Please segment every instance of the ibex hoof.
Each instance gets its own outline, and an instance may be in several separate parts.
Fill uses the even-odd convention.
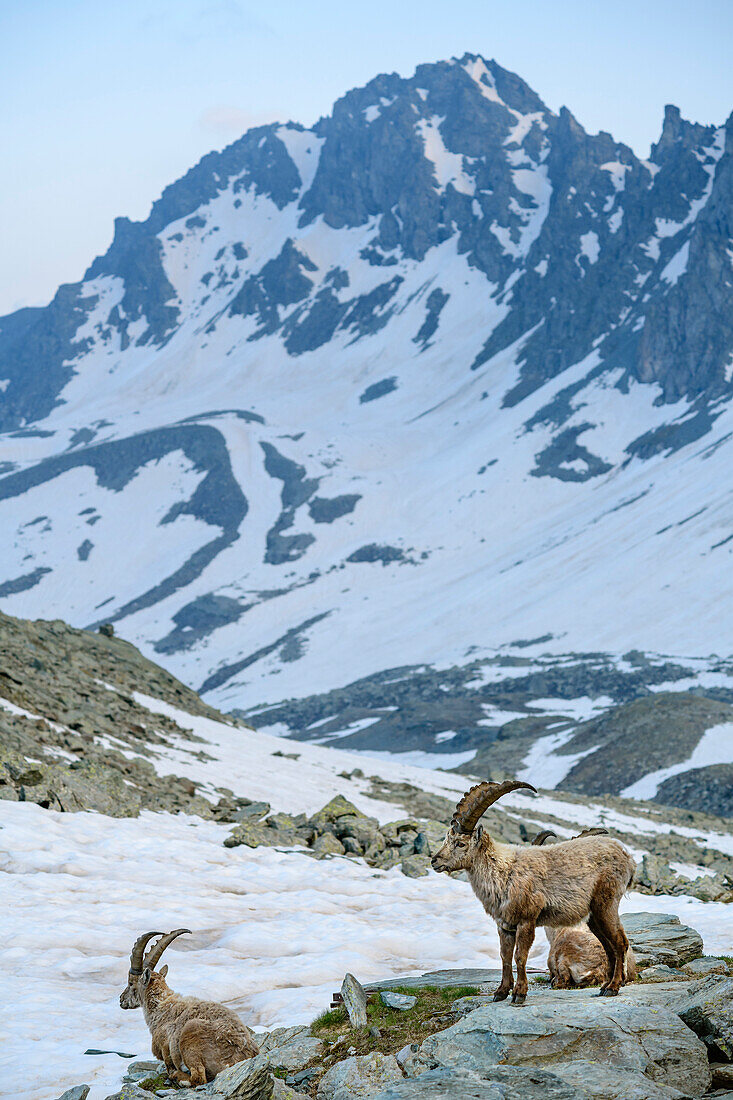
[[[509,995],[509,990],[504,991],[499,989],[494,992],[493,997],[494,1002],[506,1000]]]
[[[526,994],[514,994],[512,997],[512,1004],[515,1006],[521,1006],[525,1005],[526,999]]]
[[[620,990],[609,988],[601,988],[598,995],[600,997],[613,996],[617,996]]]

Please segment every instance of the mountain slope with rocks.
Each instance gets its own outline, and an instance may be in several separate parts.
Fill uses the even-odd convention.
[[[127,1076],[128,1100],[135,1081],[151,1080],[160,1089],[160,1072],[149,1060],[149,1036],[141,1015],[118,1009],[131,945],[144,928],[188,927],[193,934],[175,942],[168,959],[174,989],[226,1002],[260,1033],[272,1066],[282,1058],[290,1076],[311,1065],[314,1041],[302,1031],[325,1007],[346,972],[392,984],[421,971],[498,966],[498,943],[467,882],[435,874],[429,866],[459,796],[471,781],[459,775],[258,732],[223,716],[115,634],[77,630],[61,622],[30,622],[0,615],[0,850],[0,889],[6,904],[0,917],[0,961],[15,1011],[5,1025],[6,1088],[32,1100],[44,1100],[81,1081],[91,1082],[91,1100],[101,1100],[118,1089],[129,1058],[148,1062]],[[537,796],[515,791],[486,813],[485,825],[496,837],[522,845],[546,827],[562,839],[601,825],[628,846],[640,865],[634,890],[623,902],[636,943],[645,965],[682,968],[703,950],[726,953],[733,888],[733,835],[729,820],[650,802],[541,790]],[[340,1060],[339,1055],[306,1076],[315,1089]],[[376,1049],[366,1035],[359,1038],[359,1059],[390,1045],[387,1031]],[[540,935],[531,954],[533,968],[543,969],[547,947]],[[403,928],[418,921],[421,935],[405,938]],[[667,927],[674,912],[688,928]],[[68,1013],[68,1004],[84,1004],[84,1013]]]
[[[505,760],[548,759],[547,787],[566,780],[568,720],[576,725],[660,687],[733,702],[731,619],[725,613],[733,526],[728,478],[733,432],[733,352],[731,238],[733,124],[698,125],[670,107],[648,161],[607,133],[588,134],[566,107],[554,114],[519,76],[470,54],[419,68],[411,78],[385,74],[343,96],[311,130],[293,123],[254,128],[224,151],[210,154],[164,192],[143,223],[118,218],[112,245],[75,285],[61,287],[50,305],[0,318],[0,522],[5,535],[0,601],[11,615],[61,617],[81,628],[107,622],[217,707],[262,725],[264,710],[302,703],[354,748],[430,753],[459,768],[505,757],[502,742],[518,737]],[[660,780],[658,795],[680,804],[703,788],[723,813],[733,752],[707,726],[697,743],[700,759]],[[410,681],[408,709],[376,714],[362,703],[361,685],[388,686],[391,678]],[[522,662],[547,692],[510,690]],[[358,685],[339,700],[347,722],[323,708],[323,699]],[[657,772],[686,763],[669,745],[659,757]],[[299,717],[278,732],[312,735]]]

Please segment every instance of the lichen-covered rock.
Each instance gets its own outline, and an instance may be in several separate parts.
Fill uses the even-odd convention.
[[[369,1100],[391,1083],[403,1080],[402,1072],[394,1055],[386,1055],[376,1052],[363,1056],[349,1057],[330,1068],[320,1081],[317,1092],[317,1100]]]
[[[711,956],[702,956],[684,964],[682,968],[685,973],[692,977],[704,977],[714,973],[725,974],[729,971],[729,965],[725,959]]]
[[[733,1061],[733,977],[723,977],[711,976],[692,989],[688,998],[677,1006],[677,1010],[680,1017],[706,1044],[712,1050],[717,1050],[727,1061]]]
[[[355,1028],[367,1026],[367,996],[363,987],[352,974],[347,973],[342,981],[341,993],[351,1026]]]
[[[319,832],[323,831],[327,825],[332,825],[340,819],[347,816],[357,818],[367,817],[342,795],[337,795],[309,819],[309,824]]]
[[[380,999],[385,1006],[400,1011],[406,1011],[412,1008],[416,1003],[416,996],[402,994],[388,990],[384,990],[380,992]]]
[[[331,855],[345,855],[345,849],[342,843],[337,837],[330,833],[323,833],[314,840],[312,847],[312,851],[320,858],[324,858]]]
[[[421,877],[428,874],[430,865],[429,857],[418,855],[412,855],[400,860],[400,865],[403,873],[406,877],[413,878]]]
[[[465,1068],[482,1072],[494,1064],[537,1065],[562,1077],[565,1064],[579,1061],[606,1064],[648,1077],[656,1086],[679,1089],[689,1096],[701,1096],[709,1087],[710,1075],[705,1047],[671,1010],[664,1008],[575,996],[511,1011],[502,1004],[490,1005],[477,1009],[448,1029],[426,1039],[419,1050],[425,1067],[445,1066]],[[603,1092],[590,1092],[591,1096],[605,1096]]]
[[[82,1084],[73,1087],[62,1094],[57,1100],[85,1100],[90,1090],[90,1085]]]
[[[270,1033],[260,1044],[260,1055],[266,1055],[272,1066],[280,1066],[292,1073],[297,1073],[324,1050],[324,1043],[312,1035],[306,1026],[301,1025],[288,1028],[279,1028]]]
[[[690,976],[680,969],[667,966],[666,964],[656,964],[639,971],[638,980],[643,983],[659,983],[671,981],[690,980]]]
[[[681,924],[679,917],[673,914],[640,912],[623,915],[623,924],[635,955],[639,969],[658,963],[662,963],[674,967],[679,967],[702,954],[703,948],[703,940],[699,933],[690,927]]]
[[[390,1086],[375,1096],[372,1100],[587,1100],[587,1094],[578,1090],[554,1074],[539,1068],[530,1067],[496,1066],[480,1073],[464,1069],[440,1067],[426,1072],[416,1079],[408,1079]]]

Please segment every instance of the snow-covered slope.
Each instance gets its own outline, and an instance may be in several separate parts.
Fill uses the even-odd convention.
[[[193,934],[170,950],[170,981],[178,991],[225,1001],[256,1029],[308,1022],[325,1009],[347,970],[366,980],[449,967],[498,967],[498,938],[467,883],[431,872],[419,879],[406,878],[398,867],[382,872],[350,857],[314,860],[301,849],[223,847],[231,826],[185,814],[142,812],[139,817],[113,818],[89,812],[59,813],[31,803],[0,800],[0,887],[4,903],[0,917],[0,961],[9,1005],[1,1025],[5,1092],[32,1100],[44,1100],[84,1080],[92,1085],[91,1100],[98,1100],[116,1089],[127,1063],[117,1055],[148,1057],[150,1038],[141,1013],[120,1013],[118,999],[125,982],[131,945],[144,928],[190,927]],[[211,797],[223,781],[238,794],[268,798],[279,809],[312,811],[343,791],[368,813],[385,821],[403,817],[401,808],[368,795],[368,782],[342,773],[364,763],[363,758],[334,749],[302,745],[298,761],[274,754],[293,748],[291,742],[231,726],[140,695],[150,734],[163,715],[200,739],[194,743],[182,736],[177,749],[168,726],[164,745],[153,739],[144,747],[160,773],[192,774]],[[550,824],[562,838],[599,821],[620,834],[639,860],[669,828],[659,814],[629,802],[621,811],[563,796],[514,794],[501,801],[504,811],[541,828]],[[623,901],[623,911],[672,911],[701,932],[709,953],[729,950],[729,907],[717,902],[630,893]],[[464,793],[462,777],[373,759],[368,768],[392,783],[414,782],[423,790],[449,795]],[[702,865],[712,852],[733,855],[733,834],[703,829],[698,819],[692,827],[676,824],[678,838],[688,838]],[[533,966],[543,968],[548,944],[540,934],[529,956]],[[403,935],[419,913],[420,936]],[[684,874],[706,874],[705,866],[684,866]]]
[[[242,708],[323,692],[397,666],[458,666],[521,645],[521,655],[640,650],[706,659],[733,646],[730,598],[733,507],[729,484],[733,430],[733,284],[730,259],[733,123],[718,128],[687,123],[670,107],[648,163],[606,134],[588,135],[567,110],[553,114],[523,81],[494,63],[469,57],[419,68],[410,80],[387,74],[343,97],[311,131],[292,124],[256,128],[221,153],[213,153],[167,190],[141,225],[119,218],[109,253],[93,262],[82,284],[61,288],[50,306],[0,319],[0,526],[3,550],[0,600],[13,615],[63,617],[80,626],[107,620],[221,708]]]

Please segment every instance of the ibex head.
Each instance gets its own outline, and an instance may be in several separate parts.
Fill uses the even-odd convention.
[[[474,853],[479,846],[484,832],[478,822],[487,809],[502,796],[517,789],[525,788],[537,793],[536,789],[528,783],[517,781],[507,781],[500,783],[486,781],[476,785],[467,792],[458,803],[449,828],[442,846],[432,858],[432,866],[437,871],[444,872],[466,869],[471,865]]]
[[[120,996],[120,1008],[125,1009],[133,1009],[141,1006],[144,992],[150,983],[154,970],[163,952],[175,938],[185,933],[190,933],[190,929],[178,929],[167,934],[157,931],[146,932],[136,940],[131,953],[127,985]],[[143,957],[147,942],[155,936],[161,937]],[[161,978],[165,978],[168,968],[165,964],[158,973]]]

